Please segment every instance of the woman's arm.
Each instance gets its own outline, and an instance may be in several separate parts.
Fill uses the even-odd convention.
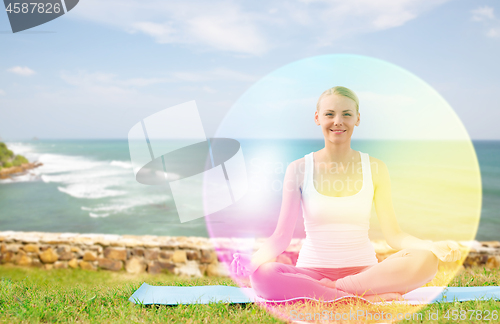
[[[392,202],[389,172],[385,163],[377,159],[373,158],[375,168],[371,168],[374,180],[375,190],[374,199],[377,215],[379,219],[383,233],[388,244],[394,249],[399,250],[410,248],[424,249],[432,251],[437,258],[445,262],[455,262],[461,258],[461,252],[457,243],[452,241],[441,241],[433,242],[429,240],[422,240],[402,231],[397,222]]]
[[[301,160],[297,160],[287,166],[283,184],[283,191],[281,208],[277,226],[273,234],[265,242],[252,256],[251,261],[251,270],[255,270],[262,264],[276,257],[284,251],[289,245],[292,238],[297,218],[302,213],[301,206],[301,196],[300,185],[303,180],[304,175],[299,171],[304,169],[300,167]]]
[[[431,249],[432,241],[424,241],[402,231],[397,222],[395,213],[392,202],[390,178],[387,166],[383,161],[370,157],[372,161],[370,164],[375,166],[371,168],[375,187],[374,200],[376,213],[380,223],[382,231],[387,242],[393,249],[398,250],[409,248]]]

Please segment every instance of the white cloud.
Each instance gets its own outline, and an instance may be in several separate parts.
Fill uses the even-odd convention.
[[[115,75],[107,73],[96,72],[92,73],[88,73],[85,71],[79,71],[73,74],[65,71],[62,71],[60,75],[63,80],[72,85],[80,86],[90,84],[95,84],[110,83],[115,77]]]
[[[409,21],[415,18],[416,16],[415,14],[408,12],[401,12],[401,14],[397,15],[390,15],[392,14],[385,15],[381,15],[374,20],[373,22],[373,26],[379,29],[384,29],[401,26],[402,25],[408,21]]]
[[[212,49],[254,55],[259,55],[266,52],[270,45],[267,41],[264,33],[256,24],[254,15],[244,10],[236,4],[229,1],[208,2],[204,1],[151,1],[147,3],[137,0],[129,0],[123,1],[111,0],[104,2],[93,0],[89,0],[79,5],[79,11],[74,17],[84,19],[121,28],[125,31],[131,33],[141,33],[153,38],[156,42],[164,44],[179,44],[194,45],[204,49]]]
[[[171,81],[170,80],[166,78],[144,78],[141,77],[137,78],[132,78],[125,80],[121,81],[120,84],[124,86],[139,87],[144,87],[156,84],[163,83]]]
[[[259,78],[256,76],[243,73],[224,68],[219,68],[208,71],[198,72],[174,72],[170,75],[177,81],[196,82],[200,82],[222,80],[244,82],[254,82]]]
[[[36,72],[31,69],[27,67],[16,66],[11,68],[10,68],[6,71],[13,73],[23,76],[29,76],[35,74]]]
[[[186,19],[181,23],[182,27],[177,29],[173,28],[170,23],[142,22],[137,22],[132,24],[129,30],[132,33],[141,32],[155,39],[156,42],[164,44],[171,43],[194,44],[194,43],[203,44],[215,49],[225,51],[257,55],[264,53],[268,47],[264,38],[250,22],[246,24],[242,23],[243,18],[240,12],[235,11],[226,13],[219,13],[208,16],[201,15]]]
[[[89,72],[80,70],[80,71],[73,73],[67,71],[63,71],[60,73],[60,77],[69,84],[77,86],[84,86],[107,85],[113,85],[123,87],[142,87],[160,83],[168,82],[172,80],[164,78],[142,78],[118,79],[115,74],[100,72]]]
[[[121,83],[114,74],[98,72],[89,73],[85,71],[79,71],[74,73],[63,71],[60,74],[61,79],[78,89],[79,93],[80,94],[84,93],[90,96],[112,98],[112,97],[121,98],[131,97],[129,95],[135,95],[137,92],[135,88],[123,86]]]
[[[115,74],[96,71],[97,72],[89,72],[84,70],[74,71],[60,71],[59,77],[72,87],[79,94],[87,97],[106,98],[111,102],[115,102],[124,98],[138,98],[145,95],[139,89],[156,84],[166,83],[175,84],[175,89],[182,92],[187,91],[192,93],[201,91],[207,94],[213,94],[217,93],[216,88],[211,85],[212,82],[221,81],[228,81],[234,83],[248,83],[257,80],[258,77],[231,70],[219,68],[213,70],[198,72],[173,72],[164,77],[157,77],[147,78],[143,77],[125,78],[119,76]]]
[[[151,22],[136,22],[138,23],[133,23],[131,27],[130,32],[134,33],[138,31],[155,38],[158,43],[170,43],[175,41],[174,35],[176,31],[171,27],[166,24],[163,24]]]
[[[196,72],[185,71],[171,72],[166,77],[160,78],[148,78],[140,77],[125,79],[121,79],[115,74],[100,72],[89,72],[81,70],[76,72],[61,71],[60,77],[69,84],[80,86],[100,84],[113,84],[118,86],[133,87],[139,87],[148,86],[154,84],[172,82],[197,82],[220,81],[220,80],[227,81],[250,82],[256,81],[259,77],[224,68],[217,68],[212,70]]]
[[[500,27],[495,27],[497,28],[490,28],[487,32],[486,34],[487,36],[492,38],[496,38],[500,37]]]
[[[210,72],[214,76],[212,77],[222,80],[227,80],[245,82],[252,82],[256,81],[260,78],[258,76],[252,75],[247,74],[232,70],[223,68],[218,68],[220,69],[215,69]]]
[[[227,0],[214,0],[209,2],[198,0],[187,2],[179,0],[166,1],[156,0],[145,2],[138,0],[109,0],[104,2],[95,0],[88,0],[79,4],[79,10],[72,15],[72,19],[84,19],[118,28],[132,34],[143,34],[162,44],[179,44],[203,50],[214,50],[234,53],[238,55],[262,55],[276,47],[283,46],[292,41],[296,44],[301,41],[306,45],[328,44],[337,39],[359,33],[367,33],[401,26],[428,11],[450,0],[318,0],[310,0],[255,2],[242,2]],[[315,37],[304,37],[304,35],[315,35]]]
[[[258,55],[266,52],[269,46],[263,35],[260,34],[256,25],[249,17],[246,17],[237,10],[229,10],[231,11],[208,15],[201,15],[188,20],[188,28],[190,33],[199,41],[205,42],[210,45],[219,50]]]
[[[426,11],[447,1],[448,0],[429,0],[425,1],[407,0],[381,0],[377,1],[365,0],[356,0],[346,1],[336,0],[334,1],[314,1],[324,3],[325,10],[321,20],[328,27],[341,27],[346,28],[351,31],[364,32],[371,32],[401,26]],[[309,3],[313,3],[313,1],[308,1]]]
[[[2,96],[6,95],[6,94],[4,90],[0,89],[0,96]]]
[[[475,21],[479,21],[490,20],[495,18],[494,12],[494,8],[486,6],[482,7],[480,7],[471,11],[472,15],[472,20]]]
[[[485,35],[491,38],[500,38],[500,22],[495,16],[494,12],[494,8],[486,6],[477,8],[471,11],[472,15],[471,20],[482,24],[486,28]]]

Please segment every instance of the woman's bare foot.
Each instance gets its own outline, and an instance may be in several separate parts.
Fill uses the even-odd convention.
[[[379,302],[397,300],[403,301],[405,300],[400,293],[383,293],[385,294],[369,295],[365,295],[361,297],[372,302]]]
[[[320,280],[320,284],[322,284],[324,286],[331,288],[336,288],[335,284],[336,282],[337,281],[333,281],[327,278],[324,278]]]
[[[366,295],[360,296],[363,298],[372,302],[379,302],[397,300],[403,301],[405,300],[400,293],[385,293],[383,294],[370,295]],[[333,281],[327,278],[323,278],[318,282],[324,286],[331,288],[336,288],[336,284],[335,286],[336,281]]]

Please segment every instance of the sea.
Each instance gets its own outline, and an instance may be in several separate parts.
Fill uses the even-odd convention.
[[[0,231],[30,231],[125,234],[138,235],[193,236],[209,237],[215,232],[222,236],[236,233],[235,228],[246,227],[244,232],[259,231],[262,236],[269,235],[275,228],[281,201],[281,189],[277,182],[259,182],[260,187],[274,187],[266,197],[271,197],[272,204],[247,203],[244,223],[236,218],[237,210],[227,209],[234,219],[226,223],[226,232],[210,230],[219,223],[225,223],[220,219],[207,217],[181,223],[169,185],[145,185],[136,181],[131,162],[127,139],[105,140],[23,140],[5,142],[14,153],[23,155],[31,161],[39,161],[44,165],[31,170],[24,175],[0,181]],[[435,219],[441,215],[437,210],[452,210],[457,208],[457,221],[453,220],[455,213],[451,211],[443,225],[469,221],[461,230],[465,229],[474,234],[473,238],[481,241],[500,240],[500,141],[473,141],[472,162],[477,157],[480,173],[480,186],[477,192],[469,191],[480,197],[480,205],[460,206],[464,199],[457,197],[455,202],[439,194],[439,190],[433,193],[433,202],[425,203],[423,196],[412,195],[412,198],[395,196],[394,200],[407,205],[396,209],[399,218],[409,217],[402,228],[410,231],[416,224],[426,228],[423,219],[408,216],[412,212],[431,215],[428,221],[429,226],[437,226],[441,223]],[[241,145],[247,166],[257,167],[267,175],[269,170],[277,180],[282,178],[288,163],[324,146],[323,140],[251,140],[242,141]],[[377,156],[376,144],[361,140],[353,141],[352,148]],[[282,165],[265,163],[257,158],[261,152],[272,155],[281,152]],[[408,167],[393,171],[392,176],[404,175]],[[371,236],[381,238],[380,229],[373,229]],[[477,209],[479,225],[475,221],[473,208]],[[428,233],[432,233],[423,228],[421,233]],[[453,169],[440,166],[444,171]],[[410,190],[423,190],[417,186]],[[249,224],[260,223],[254,228]],[[422,179],[421,173],[414,178]],[[263,223],[256,220],[268,219]],[[462,211],[468,215],[458,215]]]

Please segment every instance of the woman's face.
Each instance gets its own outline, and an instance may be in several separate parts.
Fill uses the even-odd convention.
[[[356,103],[352,99],[339,95],[333,94],[335,95],[327,95],[320,101],[319,108],[315,113],[315,120],[316,124],[321,126],[325,139],[329,140],[334,143],[339,143],[350,140],[355,126],[358,126],[360,122],[360,115],[356,109]]]

